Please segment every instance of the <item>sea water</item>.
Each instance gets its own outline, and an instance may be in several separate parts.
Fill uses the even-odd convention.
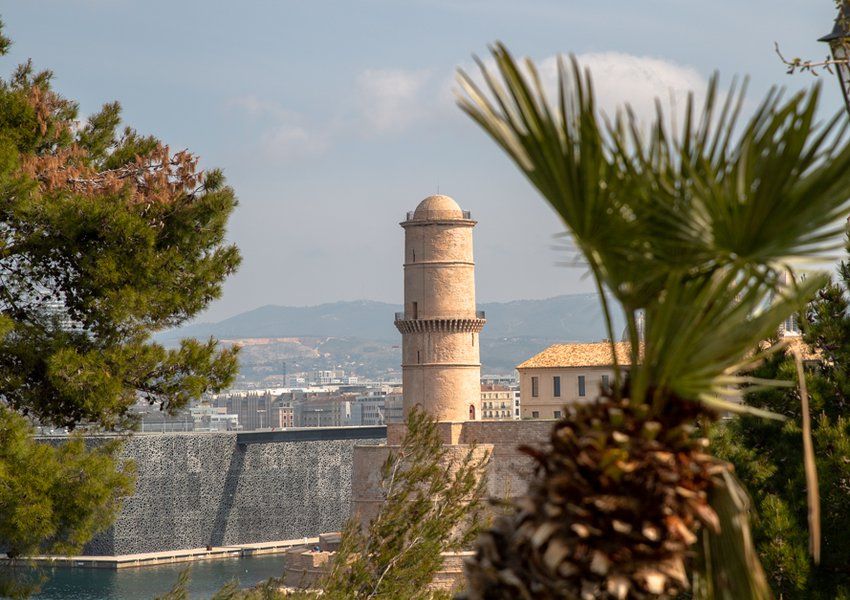
[[[210,599],[219,589],[231,580],[237,580],[242,588],[249,587],[273,577],[281,577],[283,573],[283,554],[251,557],[231,558],[114,570],[108,569],[69,567],[45,568],[38,570],[43,577],[40,590],[30,597],[34,600],[151,600],[168,592],[174,585],[183,569],[190,568],[189,596],[193,600]],[[0,568],[0,576],[4,577],[9,574],[9,569]]]

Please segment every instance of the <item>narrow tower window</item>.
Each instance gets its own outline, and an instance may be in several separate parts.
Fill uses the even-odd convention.
[[[412,262],[416,263],[415,262],[416,260],[415,249],[412,249]]]
[[[414,319],[418,319],[418,304],[416,301],[412,302],[412,318]]]
[[[421,351],[417,350],[417,364],[420,364],[420,352]]]
[[[476,416],[475,415],[475,409],[474,405],[470,405],[469,408],[469,419],[471,420],[475,420]]]
[[[475,344],[475,336],[473,332],[471,335],[471,344],[474,348]]]

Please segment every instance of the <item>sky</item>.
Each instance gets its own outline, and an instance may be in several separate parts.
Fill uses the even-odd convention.
[[[609,114],[628,101],[639,115],[649,115],[655,96],[680,107],[689,89],[703,95],[708,78],[717,69],[725,85],[736,75],[750,76],[750,102],[755,103],[773,84],[800,90],[816,81],[809,75],[787,75],[773,48],[776,40],[786,55],[822,58],[828,49],[816,39],[831,30],[835,4],[830,0],[594,0],[391,0],[310,1],[2,0],[0,13],[14,45],[0,68],[4,76],[25,59],[55,72],[55,89],[79,102],[82,115],[94,113],[104,102],[119,100],[126,123],[143,133],[156,135],[175,150],[186,148],[200,156],[202,168],[221,167],[240,200],[229,227],[229,239],[240,247],[244,263],[198,320],[214,321],[266,304],[295,306],[356,299],[402,302],[403,231],[397,223],[425,197],[438,191],[451,196],[479,222],[474,232],[478,302],[505,301],[592,291],[583,270],[564,266],[563,228],[555,215],[499,149],[455,106],[452,93],[456,68],[472,69],[472,55],[486,56],[488,43],[501,40],[517,55],[530,57],[550,74],[557,55],[572,53],[592,72],[601,107]],[[823,118],[842,107],[836,80],[825,76]]]

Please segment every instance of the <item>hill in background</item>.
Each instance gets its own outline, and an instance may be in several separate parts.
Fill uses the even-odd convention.
[[[264,306],[215,323],[199,323],[161,333],[156,336],[158,341],[170,345],[185,337],[207,338],[213,336],[227,343],[253,341],[245,345],[241,354],[242,376],[246,381],[259,382],[270,376],[282,374],[285,361],[289,373],[339,366],[368,377],[375,377],[399,370],[401,337],[393,324],[393,313],[403,310],[401,305],[371,301],[345,301],[306,307]],[[487,323],[481,334],[482,373],[510,373],[515,365],[554,342],[599,340],[607,336],[597,294],[574,294],[539,300],[523,300],[501,303],[483,303],[478,307],[486,312]],[[622,319],[618,314],[615,323],[615,335],[619,336],[623,327]]]

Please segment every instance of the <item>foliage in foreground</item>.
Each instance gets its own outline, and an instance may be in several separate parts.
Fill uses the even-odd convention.
[[[22,417],[0,406],[0,516],[0,540],[15,541],[7,547],[8,556],[13,557],[43,549],[53,553],[73,553],[95,533],[110,524],[118,508],[115,497],[129,495],[132,491],[132,465],[118,465],[115,458],[115,442],[108,442],[92,449],[86,449],[84,440],[78,436],[56,446],[32,443],[30,427]]]
[[[439,600],[451,598],[451,593],[428,590],[428,586],[443,563],[442,553],[467,550],[480,530],[483,516],[483,501],[486,491],[485,471],[490,455],[473,445],[461,455],[451,455],[440,439],[437,423],[422,410],[413,410],[406,419],[406,433],[398,449],[392,451],[382,467],[382,488],[385,501],[365,532],[357,516],[350,518],[342,533],[340,545],[327,575],[318,581],[315,590],[282,592],[278,581],[271,580],[251,590],[239,590],[234,583],[224,588],[216,596],[216,600],[310,600],[318,598],[325,600],[394,600],[402,598],[410,600]],[[181,577],[172,592],[161,600],[181,600],[186,592],[187,577]]]
[[[777,418],[781,416],[736,402],[740,386],[754,382],[744,374],[765,356],[752,352],[826,283],[821,275],[796,284],[791,266],[804,259],[823,259],[838,247],[850,206],[850,149],[839,126],[843,112],[822,126],[815,117],[820,87],[785,98],[774,89],[744,123],[738,123],[745,96],[734,88],[723,97],[713,78],[701,110],[689,98],[680,127],[668,121],[661,107],[647,135],[628,108],[610,121],[600,118],[589,73],[560,61],[553,103],[532,61],[517,63],[502,45],[493,48],[495,71],[480,63],[483,88],[462,72],[460,106],[506,153],[561,218],[596,283],[612,344],[616,382],[594,403],[576,408],[555,426],[551,452],[532,452],[539,466],[527,498],[483,537],[470,572],[471,598],[673,598],[687,587],[699,598],[768,598],[771,594],[750,535],[747,496],[727,465],[709,453],[702,431],[724,411]],[[622,377],[614,352],[610,296],[624,312],[631,352]],[[805,462],[809,482],[815,474],[811,453]],[[817,527],[813,527],[812,552],[818,558]],[[818,506],[815,486],[811,487],[811,506]],[[777,381],[758,381],[762,385],[786,385]]]
[[[140,398],[174,411],[208,390],[220,390],[231,382],[237,368],[235,351],[217,349],[215,341],[185,340],[176,350],[151,342],[151,333],[186,322],[219,295],[223,279],[239,265],[238,250],[225,243],[225,226],[237,200],[219,171],[199,171],[196,157],[185,151],[174,153],[160,141],[127,128],[120,130],[120,106],[114,102],[82,121],[76,104],[51,89],[51,72],[36,72],[28,62],[0,81],[0,551],[13,556],[44,553],[74,553],[113,517],[120,497],[129,493],[132,467],[118,465],[118,443],[88,448],[78,437],[59,445],[36,443],[30,423],[86,431],[120,430],[133,424],[128,411]],[[6,53],[10,41],[0,35],[0,56]]]
[[[485,467],[488,455],[472,445],[461,457],[451,456],[439,437],[436,422],[423,411],[413,410],[407,420],[407,432],[398,450],[392,452],[382,468],[382,487],[386,501],[365,532],[356,517],[348,522],[330,572],[320,585],[325,597],[335,600],[378,598],[386,599],[407,598],[414,600],[434,597],[427,587],[443,563],[442,553],[468,549],[478,532],[482,516],[481,505],[486,489]]]
[[[752,495],[757,515],[753,528],[756,543],[774,590],[782,598],[823,600],[850,597],[850,539],[844,531],[850,520],[850,421],[847,411],[850,406],[850,265],[845,260],[839,268],[840,280],[824,288],[804,313],[803,339],[819,359],[806,369],[813,416],[813,440],[821,488],[823,545],[821,565],[813,564],[808,555],[805,474],[797,458],[802,452],[800,440],[800,399],[794,391],[779,389],[758,390],[748,394],[748,403],[788,416],[788,420],[782,423],[746,418],[732,420],[717,428],[712,441],[719,455],[730,461]],[[781,354],[770,359],[752,373],[756,378],[793,378],[795,366],[791,355]]]

